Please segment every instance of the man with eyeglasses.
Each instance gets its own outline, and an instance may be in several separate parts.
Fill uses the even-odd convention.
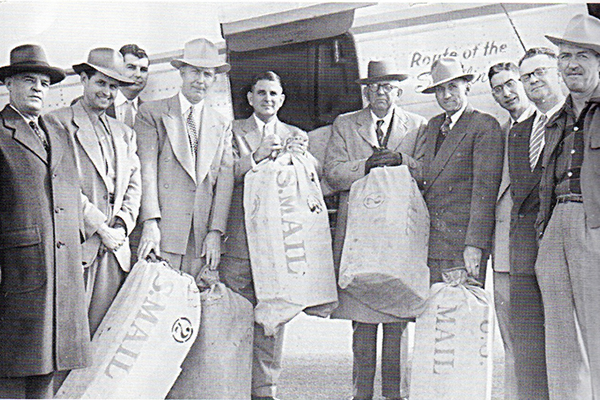
[[[444,57],[433,62],[431,72],[433,83],[422,91],[426,94],[434,94],[439,105],[445,111],[430,120],[425,130],[426,140],[423,174],[421,182],[422,191],[430,213],[430,232],[428,261],[431,283],[442,282],[444,272],[460,269],[464,269],[481,284],[485,284],[486,264],[490,252],[495,220],[495,207],[502,173],[504,138],[500,126],[494,117],[476,110],[468,102],[468,95],[474,75],[465,73],[458,59],[453,57]]]
[[[558,47],[558,69],[570,93],[564,104],[546,123],[545,138],[540,186],[540,208],[536,225],[540,245],[535,268],[544,306],[547,370],[550,399],[583,399],[600,398],[600,324],[598,320],[600,312],[600,55],[600,20],[591,16],[580,14],[571,19],[562,37],[545,36]],[[538,74],[527,75],[530,80]],[[550,68],[546,75],[554,73]],[[534,72],[530,69],[522,74]]]
[[[352,183],[368,174],[371,169],[389,166],[407,165],[414,177],[420,176],[421,160],[424,150],[424,139],[423,132],[426,122],[424,118],[404,110],[395,104],[402,93],[399,84],[409,76],[397,73],[390,61],[369,61],[367,78],[356,81],[364,86],[363,93],[369,104],[365,109],[338,116],[334,122],[332,135],[328,144],[324,167],[326,178],[331,187],[340,192],[337,226],[334,242],[334,265],[339,268],[345,233],[349,193]],[[377,331],[379,322],[383,324],[382,393],[386,399],[399,399],[408,394],[400,391],[401,375],[401,337],[408,321],[372,309],[343,290],[339,290],[339,306],[331,317],[352,320],[353,332],[353,399],[372,399],[377,353]]]
[[[514,399],[516,395],[516,379],[514,367],[513,347],[511,337],[511,330],[509,322],[510,304],[509,273],[510,269],[509,256],[509,241],[510,219],[512,204],[508,166],[507,147],[505,151],[502,178],[496,204],[496,218],[493,247],[492,260],[494,288],[494,301],[500,332],[503,340],[505,353],[505,372],[504,395],[506,399]],[[509,130],[515,124],[526,119],[536,110],[525,94],[523,86],[519,80],[519,68],[513,62],[501,62],[490,67],[488,75],[493,97],[498,104],[509,113],[509,118],[501,127],[507,142]]]

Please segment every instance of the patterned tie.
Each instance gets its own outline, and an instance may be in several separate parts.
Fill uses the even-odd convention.
[[[127,100],[125,103],[125,107],[124,120],[123,119],[124,124],[131,128],[133,128],[134,123],[133,112],[133,106],[132,101]]]
[[[195,120],[194,115],[194,106],[190,106],[188,113],[188,116],[186,121],[188,132],[189,140],[192,152],[195,156],[197,152],[198,142],[198,134]]]
[[[436,155],[439,150],[439,149],[442,145],[447,135],[450,131],[450,126],[451,120],[450,116],[447,115],[444,121],[440,127],[439,133],[437,137],[435,149],[435,153]]]
[[[376,129],[377,139],[380,147],[383,147],[384,133],[382,129],[381,128],[384,122],[385,121],[381,119],[376,121]]]
[[[42,132],[38,125],[33,121],[29,121],[29,125],[34,132],[38,137],[42,143],[46,151],[50,150],[49,149],[49,144],[45,136]]]
[[[529,146],[529,159],[531,171],[533,171],[535,168],[539,159],[541,152],[545,144],[545,140],[544,135],[547,118],[545,114],[541,114],[538,124],[535,129],[532,133],[530,137]]]

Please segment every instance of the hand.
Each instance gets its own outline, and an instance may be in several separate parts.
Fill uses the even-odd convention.
[[[219,264],[221,255],[221,235],[219,231],[213,230],[207,234],[203,243],[201,256],[206,257],[206,263],[209,267],[210,270],[216,270]]]
[[[105,222],[98,230],[98,234],[99,234],[105,247],[110,251],[115,251],[119,249],[123,244],[125,242],[126,236],[123,228],[118,227],[114,228],[109,227]]]
[[[389,166],[397,166],[402,164],[402,156],[400,153],[392,151],[388,149],[378,149],[366,160],[365,165],[365,174],[368,174],[372,168],[378,167]]]
[[[275,152],[277,152],[282,149],[281,140],[278,135],[266,135],[263,139],[258,149],[254,152],[253,157],[255,162],[258,163],[264,159],[270,156]]]
[[[142,234],[140,241],[140,244],[138,248],[138,259],[145,259],[153,250],[156,256],[160,256],[160,245],[161,235],[157,220],[156,219],[152,219],[144,222]]]
[[[466,246],[463,253],[463,257],[466,269],[469,275],[475,278],[479,277],[479,272],[482,255],[482,250],[476,247],[470,246]]]
[[[289,137],[285,140],[285,147],[287,151],[290,151],[295,153],[304,154],[307,152],[309,139],[307,134],[303,133],[295,133],[293,136]]]

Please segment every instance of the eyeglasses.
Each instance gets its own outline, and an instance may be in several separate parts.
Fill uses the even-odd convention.
[[[520,76],[520,81],[524,83],[528,83],[530,80],[532,76],[534,76],[539,79],[540,78],[544,77],[550,69],[556,68],[558,67],[541,67],[537,68],[533,71],[529,73],[524,74]]]
[[[510,79],[504,83],[493,87],[492,90],[493,94],[497,95],[501,95],[503,92],[505,87],[512,91],[514,91],[517,87],[517,83],[514,79]]]
[[[385,93],[389,93],[394,89],[398,87],[388,83],[379,84],[381,83],[372,83],[367,85],[368,89],[372,92],[377,93],[381,87]]]

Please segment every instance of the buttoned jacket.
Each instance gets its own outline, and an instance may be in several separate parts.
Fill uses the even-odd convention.
[[[207,231],[214,230],[225,233],[233,186],[233,159],[231,145],[231,121],[205,105],[202,110],[197,154],[196,159],[192,153],[178,94],[170,98],[145,103],[141,105],[134,126],[138,141],[138,153],[141,161],[143,194],[140,212],[140,223],[152,219],[157,219],[161,234],[160,250],[184,255],[186,251],[191,230],[193,226],[197,255],[199,257]]]
[[[142,188],[141,184],[140,163],[137,155],[135,134],[133,130],[114,118],[106,116],[114,150],[115,164],[114,193],[109,193],[109,178],[100,145],[90,118],[82,105],[82,101],[78,101],[73,105],[49,113],[47,119],[69,133],[76,153],[82,191],[87,200],[84,210],[85,233],[86,239],[83,245],[83,260],[85,264],[92,264],[102,246],[102,240],[97,231],[103,223],[112,225],[118,216],[125,224],[129,234],[134,229],[140,206]],[[124,271],[130,271],[131,255],[128,240],[124,245],[113,253]]]
[[[13,377],[43,375],[58,370],[67,370],[84,367],[91,362],[89,325],[85,303],[81,249],[81,238],[83,234],[82,201],[74,153],[66,131],[56,130],[40,116],[39,124],[47,133],[50,150],[50,157],[42,143],[20,115],[7,105],[0,114],[0,357],[0,377]]]

